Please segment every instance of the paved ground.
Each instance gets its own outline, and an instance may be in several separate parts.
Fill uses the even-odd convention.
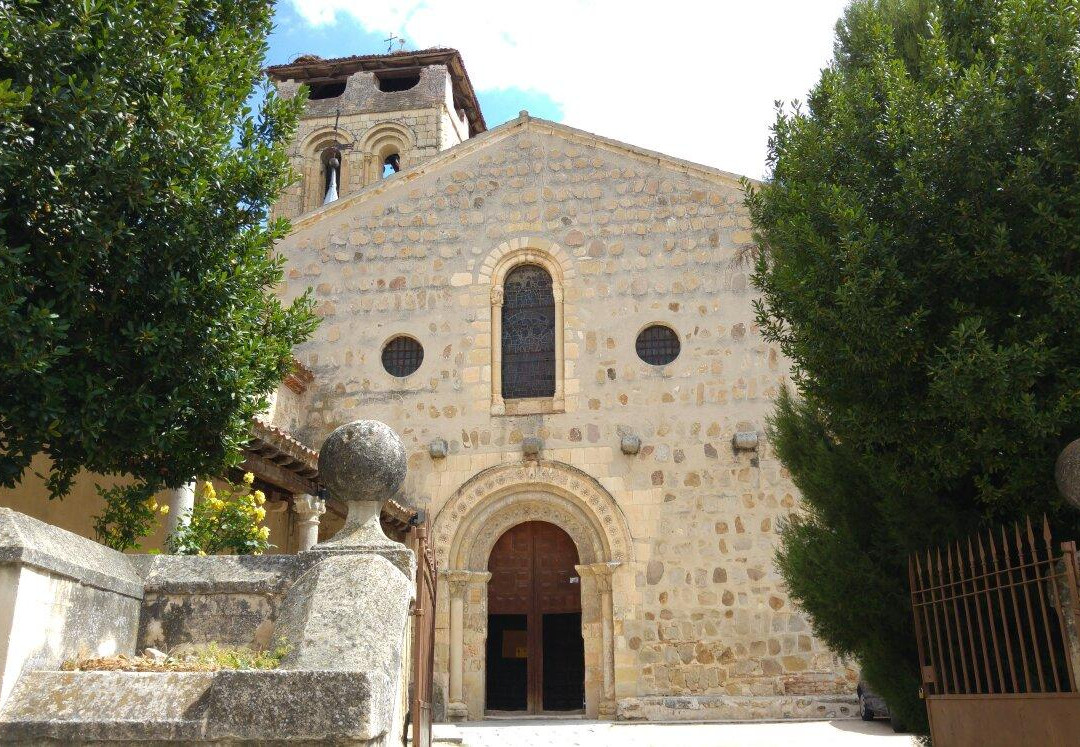
[[[442,744],[460,739],[462,747],[765,747],[911,747],[917,743],[910,736],[894,734],[886,721],[868,723],[857,720],[769,723],[723,724],[652,724],[597,722],[577,719],[500,720],[435,726],[435,739]]]

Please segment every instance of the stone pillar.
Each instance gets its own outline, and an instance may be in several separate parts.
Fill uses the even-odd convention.
[[[292,508],[299,518],[298,525],[298,552],[310,550],[318,541],[318,532],[320,521],[320,517],[326,510],[325,502],[317,497],[309,494],[302,494],[294,496]]]
[[[449,688],[447,714],[449,720],[463,720],[467,718],[467,707],[464,701],[462,683],[463,677],[464,610],[465,594],[471,572],[456,570],[443,572],[448,583],[450,616],[449,643]]]
[[[599,595],[600,613],[600,630],[601,636],[600,645],[601,695],[598,707],[599,718],[614,718],[616,714],[614,663],[614,640],[612,586],[612,572],[621,564],[617,562],[575,566],[581,576],[589,574],[592,578],[596,591]]]
[[[165,537],[171,535],[182,525],[186,525],[190,520],[190,516],[194,506],[196,482],[192,481],[177,488],[166,491],[169,511],[166,517],[165,528]]]
[[[482,684],[475,681],[475,671],[469,684],[470,690],[466,693],[465,655],[478,656],[477,647],[483,652],[483,642],[478,643],[475,638],[481,631],[474,627],[467,630],[465,623],[470,585],[487,585],[492,573],[463,570],[447,570],[442,572],[447,581],[449,596],[449,686],[447,709],[447,718],[452,721],[465,720],[470,717],[470,702],[473,707],[472,718],[482,718]],[[472,593],[474,605],[480,599],[486,598],[486,589],[478,590],[482,597]],[[466,634],[472,634],[473,640],[467,645]],[[486,621],[481,628],[486,632]],[[487,608],[482,603],[480,608]]]

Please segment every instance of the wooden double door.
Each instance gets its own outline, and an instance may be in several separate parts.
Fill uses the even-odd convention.
[[[491,553],[488,568],[492,575],[488,585],[488,633],[486,653],[487,710],[538,713],[546,711],[576,711],[584,708],[584,654],[581,630],[581,603],[580,582],[575,566],[578,562],[577,550],[569,534],[548,522],[527,522],[511,528],[498,540]]]

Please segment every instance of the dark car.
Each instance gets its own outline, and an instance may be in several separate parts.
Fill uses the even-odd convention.
[[[871,721],[878,718],[889,719],[894,732],[905,732],[906,728],[896,717],[892,715],[884,699],[870,688],[869,684],[864,681],[860,680],[857,687],[857,692],[860,717],[865,721]]]

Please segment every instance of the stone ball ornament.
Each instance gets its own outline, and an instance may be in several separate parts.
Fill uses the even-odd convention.
[[[386,501],[398,490],[404,480],[407,469],[406,451],[400,438],[387,424],[372,420],[357,420],[339,427],[328,436],[320,450],[318,463],[320,483],[328,490],[331,497],[343,501]]]
[[[337,428],[324,441],[319,454],[319,481],[327,490],[331,498],[345,502],[348,508],[345,524],[333,538],[316,546],[325,549],[387,545],[398,545],[385,536],[379,520],[382,505],[398,491],[407,473],[406,451],[400,438],[387,424],[372,420],[357,420]]]
[[[1055,467],[1055,481],[1060,492],[1075,508],[1080,508],[1080,438],[1068,444],[1059,454]]]

